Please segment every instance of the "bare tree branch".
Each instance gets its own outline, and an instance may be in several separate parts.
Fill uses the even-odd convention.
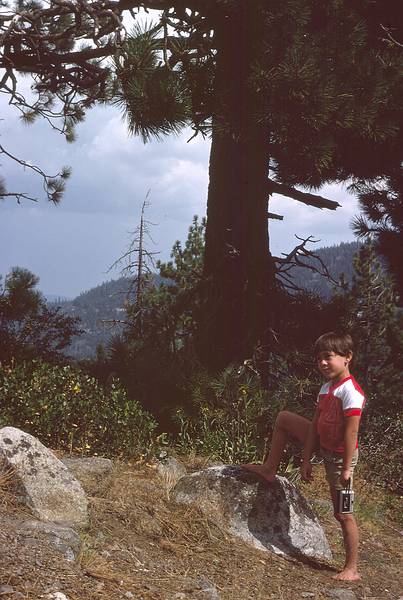
[[[28,195],[28,194],[20,192],[0,192],[0,200],[1,198],[10,197],[14,197],[17,201],[19,205],[23,199],[28,200],[36,202],[38,201],[38,199],[34,197]]]
[[[312,235],[305,238],[295,237],[302,242],[296,246],[287,254],[283,253],[282,257],[273,257],[276,267],[276,272],[278,277],[281,281],[283,286],[294,291],[304,291],[293,282],[292,271],[297,267],[302,267],[319,274],[337,287],[343,287],[343,285],[332,276],[323,260],[313,252],[306,248],[306,243],[317,243],[321,240],[315,240]],[[308,262],[302,259],[308,259],[313,262]]]
[[[291,198],[308,205],[322,209],[324,208],[334,210],[341,206],[338,202],[325,198],[319,195],[303,192],[285,184],[281,184],[270,179],[268,179],[267,187],[269,195],[275,193]]]
[[[284,219],[284,216],[275,213],[269,212],[267,214],[269,219],[282,220]]]

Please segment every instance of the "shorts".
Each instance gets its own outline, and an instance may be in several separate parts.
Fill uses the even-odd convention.
[[[321,447],[321,454],[323,458],[326,472],[326,478],[330,486],[334,490],[340,490],[344,488],[340,481],[340,477],[343,469],[343,454],[333,452]],[[354,452],[350,466],[351,488],[353,487],[353,474],[355,466],[357,465],[359,453],[357,448]]]

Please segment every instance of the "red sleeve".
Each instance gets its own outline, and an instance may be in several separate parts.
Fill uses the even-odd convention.
[[[362,410],[358,408],[350,408],[352,409],[347,409],[347,410],[343,412],[343,414],[345,417],[356,416],[360,416],[362,412]]]

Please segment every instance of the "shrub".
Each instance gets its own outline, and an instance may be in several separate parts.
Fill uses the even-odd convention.
[[[364,425],[360,443],[360,449],[363,461],[363,474],[366,479],[385,485],[392,491],[401,495],[403,492],[403,487],[401,474],[402,454],[403,422],[398,413],[380,413],[374,411],[364,417]]]
[[[218,378],[211,378],[206,372],[201,371],[194,376],[190,386],[190,392],[192,403],[191,415],[182,409],[177,411],[176,418],[180,426],[180,430],[177,441],[180,451],[185,452],[193,451],[199,454],[206,455],[213,459],[231,462],[251,460],[262,454],[262,441],[257,433],[259,416],[264,405],[264,392],[257,377],[252,374],[242,378],[236,367],[230,366]]]
[[[241,367],[231,366],[224,370],[218,378],[211,378],[205,373],[200,373],[193,379],[190,389],[194,411],[190,414],[181,409],[175,414],[181,428],[177,440],[180,451],[185,452],[193,451],[229,463],[260,461],[265,457],[267,439],[271,439],[274,422],[279,411],[287,408],[296,412],[306,411],[307,397],[313,406],[312,396],[313,382],[308,378],[291,377],[283,364],[283,372],[278,368],[279,378],[266,389],[262,385],[259,375],[254,370],[247,360]],[[286,467],[299,451],[291,445],[285,452],[282,466]]]
[[[36,436],[44,443],[52,447],[95,453],[131,455],[147,452],[152,442],[156,422],[135,400],[129,399],[118,381],[114,380],[107,386],[103,387],[94,378],[71,366],[56,366],[37,361],[9,367],[0,367],[0,426],[15,426]]]

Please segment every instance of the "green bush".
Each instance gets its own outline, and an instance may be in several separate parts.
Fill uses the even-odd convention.
[[[176,418],[180,426],[177,442],[181,452],[187,452],[191,451],[208,456],[213,459],[228,462],[252,460],[263,453],[261,436],[258,435],[258,419],[264,405],[264,392],[257,377],[252,374],[245,377],[240,375],[236,367],[230,366],[218,378],[211,378],[206,372],[201,371],[194,376],[189,387],[189,391],[192,402],[192,409],[190,414],[181,409],[177,411]]]
[[[403,455],[402,449],[403,429],[403,421],[398,412],[394,413],[386,412],[382,414],[374,411],[364,416],[363,430],[360,439],[360,451],[362,458],[362,472],[365,478],[371,481],[385,485],[392,491],[402,495],[403,489],[401,470]]]
[[[183,410],[177,410],[176,417],[181,428],[177,440],[180,452],[193,451],[227,463],[261,462],[266,452],[267,441],[270,441],[275,420],[279,411],[285,409],[306,413],[307,397],[313,406],[312,392],[313,382],[308,378],[291,377],[285,369],[267,390],[262,385],[259,375],[247,361],[242,367],[231,366],[224,370],[219,377],[213,379],[205,373],[200,373],[194,378],[190,387],[190,394],[192,398],[193,412],[187,413]],[[292,461],[293,456],[298,453],[298,449],[292,446],[285,451],[282,467],[286,468]]]
[[[147,452],[151,445],[156,424],[153,418],[136,401],[129,399],[118,381],[113,381],[107,386],[103,387],[94,378],[71,366],[56,366],[37,361],[10,367],[0,367],[0,426],[12,426],[20,428],[36,436],[45,444],[55,448],[61,448],[88,453],[102,453],[110,455],[133,455]]]

